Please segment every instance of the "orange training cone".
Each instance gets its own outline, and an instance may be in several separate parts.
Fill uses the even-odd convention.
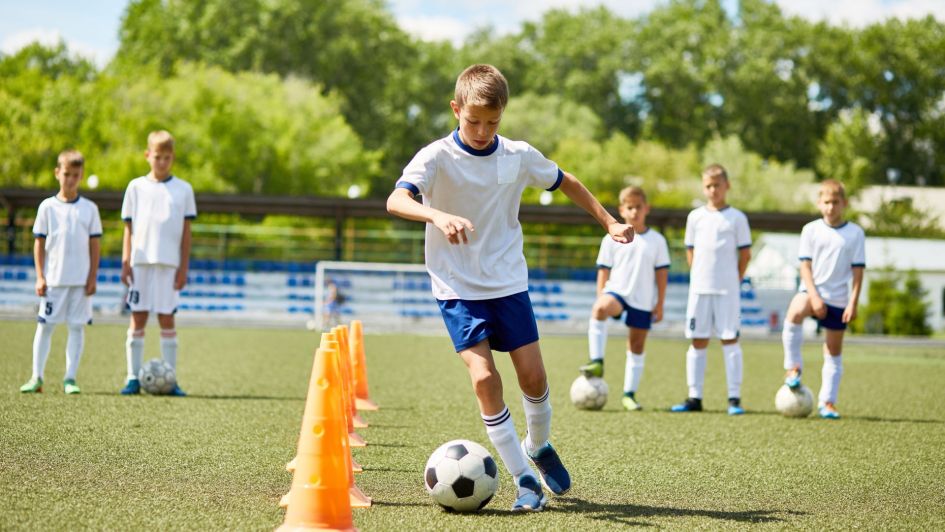
[[[317,378],[312,380],[303,417],[297,460],[297,465],[288,499],[288,507],[284,523],[278,530],[282,531],[319,529],[354,530],[350,499],[350,466],[346,463],[345,432],[342,396],[341,377],[332,361],[331,351],[320,348],[316,353]]]
[[[356,410],[375,411],[379,409],[378,405],[371,400],[369,396],[363,333],[363,323],[359,320],[352,320],[351,324],[350,345],[351,350],[350,355],[354,372],[356,403]]]
[[[372,503],[372,499],[363,493],[355,484],[353,472],[354,470],[351,447],[347,438],[344,442],[346,449],[345,456],[348,461],[348,474],[349,502],[352,508],[366,508],[370,507]],[[343,357],[339,350],[332,353],[334,362],[340,373],[342,365],[341,360]],[[333,344],[333,342],[328,343]]]
[[[350,414],[352,407],[348,404],[350,401],[350,395],[345,388],[345,396],[344,400],[349,443],[351,447],[365,447],[367,444],[363,437],[356,433],[353,420]],[[338,336],[337,327],[331,333],[322,333],[321,346],[334,349],[340,352],[339,342],[337,340]],[[344,374],[344,367],[339,367],[342,374],[342,379],[346,384],[344,385],[347,389],[347,381]]]
[[[368,428],[368,423],[358,413],[356,407],[356,399],[354,370],[350,355],[350,348],[348,328],[345,324],[338,327],[341,346],[341,352],[344,356],[344,364],[347,369],[349,388],[351,412],[353,424],[355,428]]]

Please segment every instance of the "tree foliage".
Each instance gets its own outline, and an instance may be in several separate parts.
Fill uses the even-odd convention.
[[[868,291],[867,304],[859,310],[857,319],[851,324],[854,331],[872,334],[883,334],[921,336],[931,335],[931,329],[927,322],[929,305],[926,299],[928,293],[923,288],[916,272],[912,270],[903,275],[888,269],[883,271],[877,276],[870,279]]]

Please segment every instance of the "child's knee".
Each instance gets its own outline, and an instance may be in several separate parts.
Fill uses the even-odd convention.
[[[501,393],[502,386],[501,379],[495,368],[485,367],[470,368],[470,378],[475,392],[477,396],[489,396],[497,391]]]

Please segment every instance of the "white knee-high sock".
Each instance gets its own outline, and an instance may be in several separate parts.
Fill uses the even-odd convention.
[[[128,374],[127,379],[137,379],[143,362],[145,329],[135,330],[129,329],[127,333],[126,350],[126,354]]]
[[[625,372],[624,389],[624,393],[635,393],[638,389],[643,372],[645,360],[645,353],[641,353],[637,354],[627,351],[627,356]]]
[[[527,474],[535,476],[529,466],[524,452],[521,447],[507,406],[500,413],[493,416],[481,415],[489,438],[509,472],[517,482],[520,477]]]
[[[701,399],[703,396],[703,389],[706,365],[706,349],[697,349],[690,345],[687,354],[686,362],[687,376],[687,384],[689,388],[689,397]]]
[[[824,354],[824,362],[822,372],[822,386],[819,395],[819,403],[822,405],[826,403],[836,404],[838,398],[838,394],[840,382],[843,371],[842,358],[842,354],[834,355]]]
[[[740,398],[743,373],[743,354],[739,342],[722,346],[725,363],[728,388],[728,398]]]
[[[603,360],[605,355],[605,349],[607,337],[608,322],[606,318],[603,320],[597,320],[592,317],[589,321],[588,333],[589,351],[589,358],[592,360]]]
[[[782,332],[782,340],[784,351],[784,370],[790,370],[794,368],[802,369],[803,363],[801,349],[803,338],[803,325],[785,321]]]
[[[527,431],[525,440],[528,451],[533,452],[545,444],[548,440],[550,436],[550,431],[552,414],[552,410],[549,399],[550,393],[550,388],[546,388],[545,393],[539,397],[535,398],[523,393],[523,397],[522,401],[526,418],[526,423]]]
[[[84,345],[84,336],[85,326],[82,324],[69,324],[68,329],[68,336],[66,350],[66,366],[65,379],[75,379],[77,372],[79,363],[83,353]]]
[[[38,323],[33,344],[33,359],[32,378],[43,378],[46,363],[51,345],[51,338],[56,324],[44,323]]]
[[[176,372],[178,346],[178,342],[176,332],[174,329],[162,329],[161,332],[160,344],[163,360],[169,364]]]

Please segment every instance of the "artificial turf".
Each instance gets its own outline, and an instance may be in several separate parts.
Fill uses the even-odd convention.
[[[355,477],[360,488],[375,499],[373,508],[354,511],[354,525],[363,530],[599,530],[637,525],[680,529],[765,528],[842,529],[852,528],[945,529],[945,353],[939,345],[847,344],[837,421],[783,418],[773,410],[773,396],[782,378],[780,343],[745,340],[743,403],[749,414],[735,418],[725,415],[725,377],[718,343],[710,345],[704,413],[670,414],[667,408],[685,397],[685,341],[653,338],[648,344],[646,370],[638,397],[646,410],[629,414],[619,409],[625,346],[615,334],[608,345],[606,378],[612,393],[603,412],[579,412],[569,404],[568,389],[586,355],[585,340],[575,337],[547,337],[541,341],[552,392],[554,442],[574,480],[573,490],[539,514],[511,514],[514,490],[507,472],[501,469],[499,493],[482,513],[470,515],[447,514],[432,504],[423,487],[422,472],[427,456],[441,443],[458,437],[477,441],[491,450],[464,369],[445,336],[367,335],[366,342],[372,397],[382,409],[362,414],[371,426],[358,431],[369,443],[353,455],[366,470]],[[190,397],[118,396],[125,372],[123,325],[99,325],[89,328],[78,380],[83,394],[69,397],[62,393],[65,328],[56,331],[42,395],[21,395],[17,388],[29,378],[33,323],[3,320],[0,335],[0,529],[264,530],[279,527],[285,514],[276,504],[292,483],[284,464],[294,456],[317,334],[302,330],[180,327],[180,383]],[[521,400],[508,356],[497,354],[507,399],[520,433],[525,432]],[[820,346],[810,340],[805,344],[806,382],[816,393],[820,382]],[[148,328],[146,359],[158,356],[156,328]]]

